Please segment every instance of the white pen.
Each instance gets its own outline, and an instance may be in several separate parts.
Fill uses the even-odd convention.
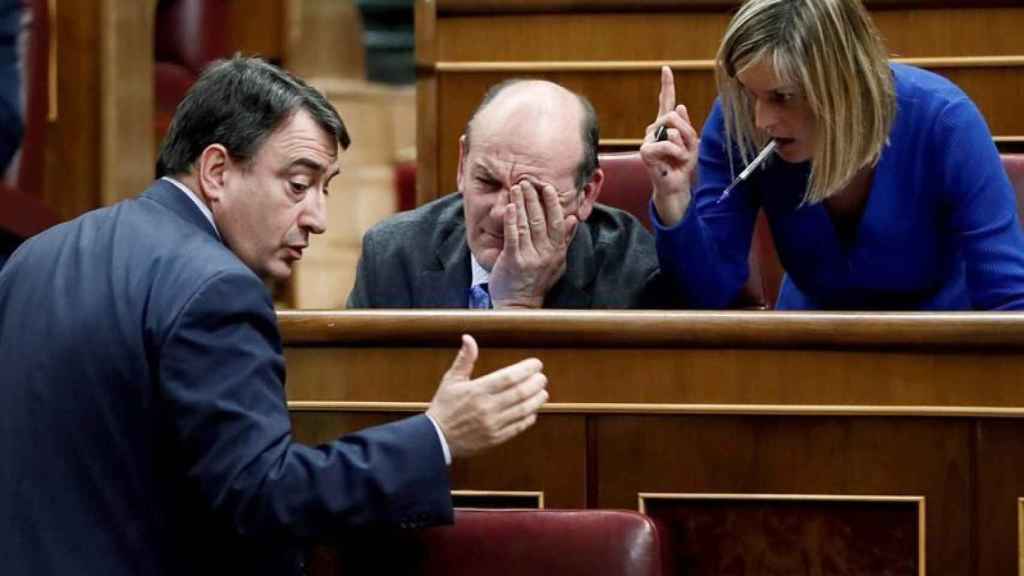
[[[716,203],[719,203],[727,199],[731,191],[741,182],[746,180],[758,166],[760,166],[771,154],[777,146],[776,140],[773,139],[766,145],[754,159],[732,182],[717,199]]]

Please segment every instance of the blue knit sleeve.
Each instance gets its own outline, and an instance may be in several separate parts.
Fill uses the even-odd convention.
[[[972,306],[976,309],[1024,309],[1024,238],[1017,212],[1016,194],[1004,169],[987,124],[973,102],[965,96],[952,102],[941,112],[930,147],[942,170],[943,190],[951,217],[951,227],[965,261],[967,285]]]
[[[734,301],[749,275],[748,260],[755,220],[759,206],[744,182],[732,191],[727,199],[719,203],[718,199],[733,177],[726,145],[724,119],[720,104],[716,101],[702,131],[700,146],[697,183],[692,190],[693,198],[682,220],[671,228],[663,226],[652,203],[651,208],[652,222],[655,229],[657,253],[661,267],[683,291],[685,300],[695,308],[724,308]],[[742,168],[740,157],[733,155],[737,174]]]

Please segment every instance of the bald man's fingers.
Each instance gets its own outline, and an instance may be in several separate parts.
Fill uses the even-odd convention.
[[[508,257],[517,258],[520,250],[519,233],[517,223],[517,210],[514,204],[507,204],[502,215],[504,232],[503,253],[507,253]]]
[[[532,244],[535,249],[540,250],[544,250],[548,249],[550,245],[550,241],[548,233],[548,222],[542,205],[540,196],[541,192],[529,181],[522,181],[521,186],[526,207]]]
[[[565,219],[557,192],[553,186],[549,184],[545,184],[541,192],[547,216],[548,234],[549,239],[555,247],[559,247],[565,242]]]

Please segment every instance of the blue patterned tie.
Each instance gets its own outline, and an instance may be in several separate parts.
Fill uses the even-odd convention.
[[[468,304],[470,309],[488,309],[492,308],[492,304],[488,290],[487,283],[471,286],[469,291]]]

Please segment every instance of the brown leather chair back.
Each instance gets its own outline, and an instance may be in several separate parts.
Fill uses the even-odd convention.
[[[601,203],[618,208],[630,213],[644,223],[648,230],[652,230],[648,208],[652,187],[645,167],[637,151],[621,153],[607,153],[599,155],[599,163],[605,174],[605,181],[598,199]],[[782,269],[776,254],[770,230],[764,215],[760,212],[756,224],[749,259],[750,276],[734,306],[748,308],[769,308],[773,306],[779,290],[782,276]]]
[[[1024,223],[1024,154],[1002,154],[1001,159],[1011,182],[1016,190],[1016,194],[1018,215],[1022,223]]]
[[[49,17],[47,0],[22,0],[21,30],[18,39],[19,66],[21,73],[22,100],[24,104],[24,129],[20,148],[0,181],[0,239],[7,237],[19,240],[29,237],[58,222],[56,215],[44,201],[44,176],[47,121],[49,98],[48,88],[49,70]]]
[[[155,54],[154,77],[158,132],[165,130],[178,104],[206,66],[214,60],[229,56],[229,43],[226,35],[230,6],[226,0],[159,0],[155,19]]]
[[[48,89],[49,69],[49,20],[47,0],[22,0],[22,29],[18,40],[24,109],[24,132],[20,150],[5,175],[4,183],[22,194],[42,198],[45,155],[45,139],[49,97]]]
[[[369,543],[358,536],[355,544],[341,537],[342,547],[334,558],[327,559],[322,551],[314,555],[310,567],[310,574],[406,574],[458,576],[462,575],[517,576],[528,574],[557,574],[561,576],[587,576],[598,574],[605,576],[656,576],[664,573],[661,547],[654,523],[650,518],[637,512],[602,510],[479,510],[459,509],[454,525],[377,536]]]

